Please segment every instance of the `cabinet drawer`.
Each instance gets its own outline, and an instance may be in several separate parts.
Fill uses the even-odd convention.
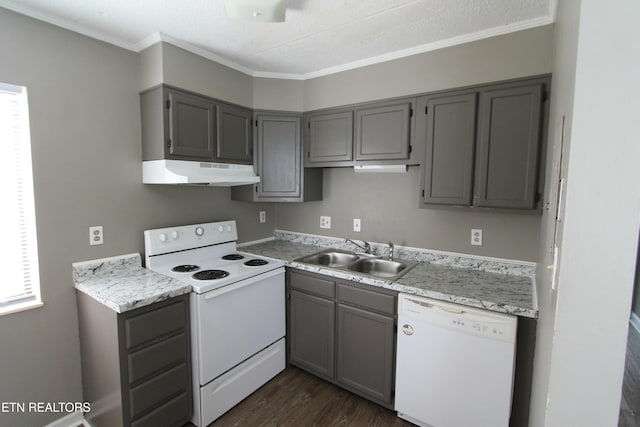
[[[342,302],[344,302],[362,307],[368,308],[373,310],[391,315],[395,314],[396,306],[396,297],[394,296],[358,288],[351,286],[340,284],[338,286],[338,299]]]
[[[152,379],[130,390],[129,394],[130,404],[130,415],[133,418],[155,405],[180,392],[187,390],[188,375],[186,363],[184,363],[163,373]]]
[[[290,284],[291,288],[326,297],[331,298],[335,297],[335,283],[331,281],[321,279],[314,277],[294,273],[290,273]]]
[[[164,405],[136,421],[132,423],[132,427],[151,427],[170,426],[181,425],[187,422],[190,417],[190,401],[187,393],[185,392],[168,402]]]
[[[187,356],[187,347],[186,336],[183,332],[182,334],[160,342],[128,355],[128,366],[129,382],[132,383],[166,366],[185,360]]]
[[[181,301],[174,304],[143,313],[134,317],[125,320],[125,336],[127,349],[164,335],[173,331],[185,329],[186,319],[186,301]]]

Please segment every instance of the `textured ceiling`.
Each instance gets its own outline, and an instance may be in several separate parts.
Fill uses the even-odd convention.
[[[0,6],[94,37],[137,52],[162,39],[255,76],[307,78],[477,39],[547,24],[553,22],[557,0],[288,0],[285,23],[263,23],[232,20],[226,17],[223,0],[0,0]]]

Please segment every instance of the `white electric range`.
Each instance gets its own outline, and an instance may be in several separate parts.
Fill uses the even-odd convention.
[[[236,251],[237,232],[235,220],[150,230],[144,231],[146,268],[192,285],[190,308],[194,405],[193,424],[205,427],[285,368],[285,304],[284,263],[279,260]]]

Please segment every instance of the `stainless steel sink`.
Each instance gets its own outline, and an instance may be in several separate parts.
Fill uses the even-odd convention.
[[[296,261],[311,264],[332,267],[344,267],[360,259],[360,257],[351,252],[346,251],[334,250],[333,249],[319,252],[296,260]]]
[[[347,269],[357,272],[383,278],[395,278],[401,276],[409,268],[413,267],[413,265],[409,266],[407,262],[402,262],[385,259],[375,258],[365,258],[349,265]]]
[[[378,257],[367,254],[357,254],[353,252],[335,249],[328,249],[303,257],[299,258],[293,261],[339,270],[347,271],[367,276],[389,280],[395,280],[401,277],[417,264],[417,263],[403,260],[391,260]]]

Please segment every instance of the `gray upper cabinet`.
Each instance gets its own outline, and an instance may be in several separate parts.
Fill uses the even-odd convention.
[[[353,111],[335,111],[312,114],[306,117],[307,129],[307,164],[317,166],[328,164],[334,165],[338,162],[348,162],[353,160]]]
[[[448,205],[470,205],[472,200],[476,112],[477,93],[466,94],[423,97],[419,100],[419,110],[429,112],[426,116],[426,128],[425,165],[423,169],[424,195],[423,202]]]
[[[253,164],[252,118],[252,110],[225,104],[217,104],[217,140],[216,159],[221,162],[245,164]]]
[[[263,198],[298,198],[301,194],[300,172],[302,167],[301,162],[301,117],[259,115],[257,121],[258,143],[258,171],[261,181],[258,185],[258,197]]]
[[[522,86],[501,88],[481,92],[477,164],[478,170],[477,206],[525,209],[535,209],[536,197],[537,171],[541,126],[543,83]]]
[[[412,142],[414,138],[415,122],[413,115],[417,98],[403,98],[389,101],[373,102],[313,112],[305,114],[305,146],[306,150],[305,167],[338,167],[365,164],[418,164],[418,158],[412,155]]]
[[[418,138],[424,140],[425,146],[422,168],[422,184],[421,207],[459,206],[535,212],[539,198],[536,191],[543,187],[540,159],[544,144],[544,131],[548,105],[544,101],[550,82],[550,78],[542,77],[489,85],[425,96],[419,99]]]
[[[169,139],[168,144],[169,154],[168,158],[188,158],[207,160],[212,158],[214,154],[215,122],[215,103],[205,98],[172,90],[168,90],[169,109]]]
[[[255,141],[257,154],[255,159],[257,172],[261,179],[260,183],[254,185],[233,187],[231,191],[231,197],[235,200],[255,201],[296,202],[322,199],[322,169],[303,169],[302,165],[301,116],[297,114],[283,114],[257,113],[256,118],[256,136]]]
[[[216,112],[215,103],[211,99],[165,86],[161,86],[141,94],[141,116],[143,160],[153,160],[166,159],[212,161],[215,153],[216,127]]]
[[[248,164],[253,163],[252,112],[248,109],[219,102],[211,98],[163,85],[141,93],[141,117],[143,160],[158,160],[165,159]]]
[[[415,103],[414,99],[410,99],[374,104],[370,106],[357,108],[355,112],[356,117],[355,138],[355,161],[380,160],[409,160],[412,133],[411,128],[413,123],[411,119]]]

